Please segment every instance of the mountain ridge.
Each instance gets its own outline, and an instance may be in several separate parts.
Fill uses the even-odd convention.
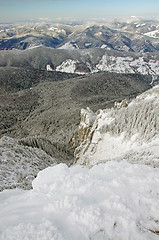
[[[76,24],[72,25],[60,24],[41,24],[15,25],[7,27],[7,25],[1,25],[0,36],[0,50],[9,49],[26,49],[41,45],[56,48],[62,48],[85,49],[94,47],[112,49],[120,51],[143,52],[153,52],[159,50],[159,45],[157,39],[159,36],[158,28],[159,24],[158,21],[154,22],[154,21],[150,22],[142,20],[137,20],[133,22],[123,22],[115,21],[108,23],[91,23],[89,24],[85,23],[82,25]]]
[[[139,54],[115,51],[116,50],[107,50],[99,48],[93,48],[81,50],[80,49],[74,50],[56,49],[49,48],[42,46],[35,48],[21,51],[21,50],[11,50],[0,51],[0,67],[14,67],[33,68],[43,70],[62,72],[81,74],[96,73],[94,72],[105,71],[124,73],[138,73],[152,75],[152,77],[157,79],[159,74],[159,52],[151,53],[141,53]]]

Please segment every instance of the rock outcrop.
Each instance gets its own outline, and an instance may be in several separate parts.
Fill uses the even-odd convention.
[[[123,159],[135,163],[142,163],[154,166],[159,166],[159,113],[159,84],[157,86],[140,95],[134,100],[128,104],[126,101],[116,104],[115,103],[115,108],[100,110],[95,114],[90,109],[82,110],[81,113],[81,120],[78,131],[80,141],[80,145],[75,149],[75,161],[79,164],[93,165],[99,163],[111,160],[119,160]],[[143,156],[147,156],[145,159],[143,163]]]

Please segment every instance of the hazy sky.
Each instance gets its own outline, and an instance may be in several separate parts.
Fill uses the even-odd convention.
[[[82,19],[108,18],[124,17],[133,15],[147,17],[159,17],[159,0],[0,0],[0,22],[6,21],[23,20],[46,18],[50,19],[50,20],[59,18]]]

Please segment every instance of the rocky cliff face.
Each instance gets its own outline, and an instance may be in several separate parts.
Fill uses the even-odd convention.
[[[101,110],[94,114],[90,109],[82,110],[81,113],[81,120],[78,131],[80,143],[79,147],[75,151],[75,160],[77,163],[84,164],[93,165],[97,163],[105,162],[111,160],[126,160],[137,164],[137,162],[155,166],[159,166],[159,117],[158,113],[159,109],[159,85],[140,95],[134,100],[128,104],[125,100],[121,103],[115,104],[114,108]]]

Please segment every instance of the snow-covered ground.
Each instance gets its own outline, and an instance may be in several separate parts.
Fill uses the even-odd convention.
[[[126,100],[121,104],[115,104],[115,109],[100,110],[98,114],[93,113],[90,109],[82,110],[82,119],[79,128],[79,134],[81,145],[78,151],[78,159],[76,164],[70,167],[63,164],[59,164],[42,170],[32,182],[33,189],[29,190],[16,189],[12,190],[5,190],[0,193],[0,240],[7,240],[87,240],[159,240],[159,234],[159,134],[159,85],[142,94],[127,105]],[[4,154],[2,159],[6,164],[12,164],[13,170],[21,166],[20,152],[24,158],[24,148],[17,150],[18,144],[12,140],[4,138],[3,148],[8,146],[9,152]],[[30,156],[30,160],[34,160],[35,156],[32,152]],[[34,149],[26,148],[27,154]],[[12,141],[9,147],[7,141]],[[15,159],[20,164],[15,165]],[[14,160],[11,163],[12,155]],[[18,159],[15,153],[18,153]]]
[[[53,71],[53,70],[49,64],[47,65],[46,66],[46,70],[49,71]]]
[[[29,50],[41,47],[43,45],[35,45],[33,44],[31,45],[26,49]]]
[[[157,240],[159,236],[157,234],[159,227],[159,211],[158,207],[159,203],[159,169],[141,165],[134,165],[124,162],[110,162],[95,166],[90,169],[80,166],[74,166],[69,168],[63,164],[48,168],[39,173],[37,177],[33,182],[33,190],[27,191],[18,189],[14,190],[6,190],[0,193],[0,240],[23,240],[68,240],[72,239],[81,240],[106,240],[110,239],[115,240]]]
[[[52,26],[52,27],[47,30],[59,33],[66,34],[66,31],[63,29],[62,29],[55,27]]]

